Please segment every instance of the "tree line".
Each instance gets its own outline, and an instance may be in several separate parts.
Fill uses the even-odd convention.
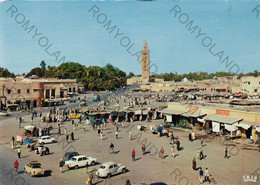
[[[41,61],[40,66],[33,68],[28,74],[22,74],[26,77],[30,77],[35,75],[41,78],[48,78],[71,79],[77,79],[78,82],[84,84],[85,88],[89,90],[112,90],[120,87],[126,85],[126,79],[136,76],[142,76],[140,75],[135,75],[132,71],[127,75],[125,72],[114,66],[108,63],[105,67],[93,66],[87,66],[83,65],[76,62],[67,62],[63,63],[58,66],[46,66],[45,61]],[[189,80],[199,80],[212,79],[215,77],[234,76],[234,73],[222,72],[211,73],[203,72],[193,72],[181,74],[176,73],[169,72],[171,73],[156,74],[150,76],[152,82],[156,78],[163,79],[166,81],[173,81],[178,82],[185,78]],[[9,69],[1,68],[0,66],[0,77],[9,77],[14,78],[15,74],[7,70]],[[245,74],[241,73],[238,76],[239,79],[243,76],[253,76],[257,77],[260,76],[260,72],[256,70],[254,72],[250,72]]]

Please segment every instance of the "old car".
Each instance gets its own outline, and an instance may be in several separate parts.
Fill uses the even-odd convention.
[[[0,116],[9,116],[10,114],[6,111],[0,111]]]
[[[57,142],[55,140],[55,138],[48,136],[42,136],[39,140],[38,138],[38,142],[41,144],[53,143]]]
[[[25,165],[24,169],[25,171],[25,173],[27,173],[31,175],[31,176],[44,175],[45,173],[41,165],[42,164],[37,161],[31,161],[29,164]]]
[[[114,162],[105,162],[107,163],[103,163],[99,169],[97,170],[96,175],[99,177],[104,177],[109,178],[113,175],[120,173],[125,173],[126,171],[126,166],[125,166],[122,164],[117,164]]]
[[[80,155],[78,152],[66,152],[62,158],[61,160],[66,161],[66,160],[70,160],[72,157]]]
[[[88,157],[84,156],[86,155],[80,155],[72,157],[70,160],[65,161],[65,165],[69,168],[73,168],[78,169],[80,167],[85,167],[87,162],[89,166],[90,165],[95,165],[97,161],[97,159],[96,158]]]

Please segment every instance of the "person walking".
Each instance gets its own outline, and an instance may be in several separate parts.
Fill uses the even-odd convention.
[[[228,155],[228,149],[226,147],[225,152],[224,158],[229,158]]]
[[[174,145],[172,145],[171,148],[171,157],[174,157],[175,159],[175,152]]]
[[[15,174],[18,174],[18,170],[19,164],[17,160],[16,160],[13,165],[14,167]]]
[[[90,173],[86,182],[87,185],[92,185],[93,177],[93,173]]]
[[[192,131],[191,136],[191,141],[194,141],[195,139],[195,133],[196,132]]]
[[[192,168],[193,172],[195,170],[197,170],[196,165],[196,158],[194,157],[192,161]]]
[[[118,139],[118,131],[115,132],[116,139]]]
[[[162,146],[159,152],[159,158],[164,159],[164,150]]]
[[[209,176],[210,178],[210,173],[207,167],[205,170],[205,177],[204,182],[209,182],[210,184]]]
[[[204,181],[204,178],[203,173],[204,175],[202,168],[200,168],[199,175],[199,180],[201,185]]]
[[[69,135],[66,135],[66,140],[68,144],[69,141]]]
[[[180,142],[177,138],[176,144],[178,152],[179,151],[181,150],[180,143]]]
[[[65,172],[64,171],[63,168],[65,164],[65,161],[61,160],[60,161],[59,165],[61,173]]]
[[[205,146],[204,145],[204,140],[205,139],[201,138],[201,147]]]
[[[125,185],[131,185],[129,178],[128,180],[127,178],[126,183]]]
[[[110,153],[114,153],[114,146],[112,142],[111,141],[110,148]]]
[[[74,133],[72,131],[71,136],[71,140],[74,141]]]
[[[129,132],[129,140],[132,140],[132,134],[133,133]]]
[[[64,135],[66,135],[67,131],[66,127],[65,129],[64,127]]]
[[[133,149],[132,152],[132,161],[135,161],[135,149]]]
[[[20,146],[17,150],[18,158],[22,157],[21,156],[21,150]]]
[[[141,145],[141,149],[144,156],[146,148],[146,147],[144,143]]]
[[[86,164],[86,173],[88,173],[89,172],[88,167],[89,169],[88,161]]]
[[[191,133],[189,133],[189,141],[192,141],[191,137]]]
[[[101,131],[100,135],[100,139],[103,140],[103,133]]]

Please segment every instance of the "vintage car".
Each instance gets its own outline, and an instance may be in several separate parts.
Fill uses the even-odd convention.
[[[62,158],[61,160],[66,161],[66,160],[70,160],[72,157],[80,155],[78,152],[66,152]]]
[[[24,169],[25,171],[25,173],[27,173],[31,175],[31,176],[44,175],[45,173],[42,167],[41,168],[41,163],[40,163],[37,161],[31,161],[29,164],[25,165]]]
[[[72,168],[78,169],[80,167],[85,167],[88,162],[88,165],[92,165],[92,166],[96,164],[97,160],[96,158],[88,157],[87,157],[84,155],[80,155],[72,157],[70,160],[65,161],[65,164],[69,169]]]
[[[38,142],[41,144],[53,143],[57,142],[55,140],[55,138],[48,136],[42,136],[39,140],[38,138]]]
[[[81,114],[70,113],[69,115],[69,119],[79,119],[81,116]]]
[[[103,163],[99,169],[97,170],[96,175],[99,177],[104,177],[109,178],[113,175],[120,173],[125,173],[126,171],[126,166],[125,166],[121,164],[117,164],[114,162],[105,162],[107,163]]]
[[[0,116],[9,116],[9,113],[6,111],[0,111]]]

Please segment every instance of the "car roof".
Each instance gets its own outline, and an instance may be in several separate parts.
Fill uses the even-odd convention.
[[[40,138],[51,137],[49,136],[43,136]]]
[[[101,165],[108,165],[117,164],[115,162],[109,161],[110,162],[106,162]]]
[[[76,156],[71,157],[73,158],[86,157],[85,155],[78,155]]]
[[[31,161],[30,164],[42,164],[40,162],[36,161]]]
[[[65,155],[66,155],[74,153],[79,153],[77,152],[66,152]]]

